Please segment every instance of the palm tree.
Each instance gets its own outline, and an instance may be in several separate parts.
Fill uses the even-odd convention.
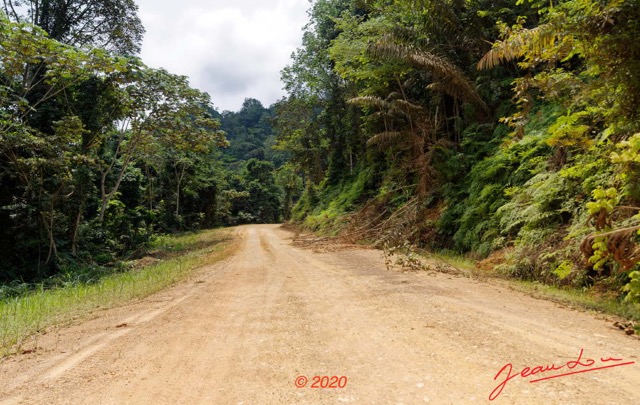
[[[427,194],[435,178],[435,173],[432,165],[432,161],[435,151],[441,148],[452,146],[452,142],[443,137],[438,137],[438,120],[433,118],[426,108],[411,102],[402,96],[403,94],[394,92],[384,99],[373,96],[366,96],[353,98],[347,101],[351,104],[363,107],[373,108],[377,110],[373,115],[381,116],[384,126],[384,130],[370,137],[366,146],[383,148],[396,147],[407,151],[411,157],[406,169],[418,175],[418,182],[416,188],[418,196],[423,197]]]
[[[416,82],[407,81],[403,83],[398,78],[397,82],[399,91],[390,93],[386,98],[367,96],[352,98],[348,103],[364,107],[375,109],[374,115],[381,116],[385,130],[370,137],[366,145],[381,147],[397,147],[409,151],[411,159],[408,165],[410,170],[418,174],[417,192],[419,197],[423,197],[427,194],[435,179],[435,172],[432,163],[435,152],[442,148],[451,147],[454,143],[442,131],[446,120],[442,112],[447,110],[446,106],[423,105],[408,98],[406,88],[412,90],[417,86]],[[404,44],[404,40],[393,34],[387,34],[369,47],[369,53],[376,58],[392,59],[404,62],[428,74],[429,84],[425,87],[442,98],[450,97],[457,119],[460,103],[468,102],[488,113],[487,106],[476,91],[474,85],[461,69],[445,58],[413,46]]]

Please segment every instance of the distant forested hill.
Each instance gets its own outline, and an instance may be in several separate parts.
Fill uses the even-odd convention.
[[[274,107],[265,108],[260,101],[249,98],[244,101],[241,109],[237,112],[225,111],[221,113],[214,112],[214,116],[221,121],[221,128],[230,142],[230,146],[223,150],[224,161],[233,167],[237,167],[237,163],[252,159],[265,160],[273,163],[276,168],[282,166],[286,160],[286,154],[272,149],[275,139],[275,134],[273,129]]]

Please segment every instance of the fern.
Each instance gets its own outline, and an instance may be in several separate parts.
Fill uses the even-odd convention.
[[[478,70],[484,70],[493,68],[502,63],[511,61],[524,57],[526,61],[533,63],[539,60],[548,59],[550,53],[555,53],[554,60],[560,60],[566,58],[570,53],[573,43],[572,37],[565,35],[560,26],[553,23],[546,23],[530,29],[524,29],[519,23],[512,31],[503,26],[503,31],[507,37],[504,40],[495,42],[491,50],[486,53],[477,64]]]
[[[571,146],[578,145],[584,147],[588,147],[591,143],[585,136],[590,127],[588,125],[578,124],[581,119],[590,115],[585,111],[579,111],[581,112],[573,113],[569,112],[565,115],[558,117],[555,123],[549,127],[548,131],[550,135],[548,142],[550,146]]]

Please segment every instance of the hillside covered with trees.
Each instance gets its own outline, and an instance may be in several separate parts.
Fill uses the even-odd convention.
[[[640,119],[638,103],[640,96],[640,3],[632,0],[563,0],[555,2],[532,0],[319,0],[313,3],[302,44],[282,75],[289,96],[276,106],[277,149],[290,153],[290,163],[305,179],[304,193],[293,211],[293,218],[316,230],[341,233],[390,249],[409,245],[468,254],[506,275],[553,284],[593,287],[631,301],[640,299],[638,232],[640,223]]]

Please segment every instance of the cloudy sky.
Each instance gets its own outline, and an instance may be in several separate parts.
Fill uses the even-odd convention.
[[[284,95],[279,71],[289,63],[292,52],[301,44],[302,28],[308,20],[306,12],[310,5],[309,0],[180,0],[135,0],[139,7],[139,14],[146,30],[141,57],[148,66],[165,68],[172,73],[189,76],[191,86],[210,93],[214,105],[219,111],[228,110],[235,111],[239,109],[244,99],[250,97],[259,99],[266,107]]]

